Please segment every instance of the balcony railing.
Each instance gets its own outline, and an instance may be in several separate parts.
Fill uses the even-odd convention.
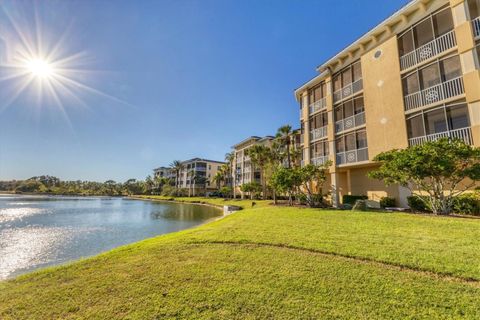
[[[458,139],[462,140],[467,144],[472,145],[473,143],[472,134],[471,130],[468,126],[467,128],[458,129],[439,133],[432,134],[424,136],[412,138],[409,139],[409,146],[413,146],[422,144],[426,142],[436,141],[442,138],[447,138]]]
[[[341,165],[346,164],[360,162],[369,160],[368,159],[368,148],[360,148],[362,149],[358,149],[349,151],[341,152],[336,154],[337,165]]]
[[[328,161],[329,160],[329,156],[327,155],[323,156],[316,157],[311,159],[311,163],[314,165],[318,166],[322,165]]]
[[[324,126],[310,131],[310,139],[312,142],[319,139],[323,138],[327,136],[327,126]]]
[[[312,114],[326,109],[327,107],[327,102],[326,97],[325,97],[309,105],[309,113]]]
[[[435,39],[411,52],[404,55],[400,58],[400,63],[402,71],[403,70],[413,67],[420,63],[436,56],[456,46],[457,45],[454,31],[453,30]]]
[[[348,97],[349,97],[363,89],[363,83],[362,79],[359,79],[354,82],[347,85],[341,89],[334,92],[334,103],[338,102]]]
[[[365,115],[365,111],[341,120],[335,122],[335,129],[337,133],[340,132],[360,126],[366,123]]]
[[[480,38],[480,17],[477,17],[477,18],[473,20],[473,29],[475,38]]]
[[[458,96],[464,94],[464,85],[462,77],[458,77],[453,79],[434,86],[412,94],[407,95],[404,99],[405,105],[405,110],[408,111],[424,106]]]

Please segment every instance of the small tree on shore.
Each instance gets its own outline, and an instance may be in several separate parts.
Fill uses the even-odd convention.
[[[318,166],[311,164],[301,167],[294,167],[290,168],[282,167],[278,168],[272,176],[270,183],[276,192],[289,195],[289,204],[292,205],[292,196],[297,195],[303,195],[308,206],[313,207],[319,205],[323,197],[323,186],[326,180],[328,167],[332,164],[329,160],[328,162],[322,165]]]
[[[251,194],[250,195],[251,200],[262,192],[262,185],[256,182],[249,182],[251,183],[246,183],[240,186],[240,190],[243,192]]]
[[[480,149],[466,144],[462,141],[444,138],[434,142],[429,142],[402,150],[394,150],[382,153],[376,156],[373,160],[381,164],[379,168],[369,173],[369,178],[383,180],[386,185],[397,184],[407,188],[430,208],[436,214],[450,214],[454,199],[473,187],[480,178]]]

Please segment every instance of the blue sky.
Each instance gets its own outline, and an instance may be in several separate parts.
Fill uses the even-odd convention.
[[[109,98],[86,91],[78,92],[85,106],[72,99],[63,101],[65,115],[48,98],[38,105],[34,101],[35,91],[26,90],[5,109],[0,101],[0,179],[22,179],[41,174],[55,175],[63,179],[117,180],[123,181],[129,178],[144,178],[155,167],[169,164],[172,160],[200,157],[222,160],[232,145],[249,136],[274,134],[277,128],[285,123],[299,127],[299,108],[293,96],[293,90],[315,76],[315,67],[326,60],[390,15],[404,4],[405,0],[376,1],[300,0],[207,0],[105,1],[30,1],[5,0],[0,2],[0,26],[7,24],[6,14],[18,22],[20,30],[42,30],[42,42],[54,43],[68,30],[62,49],[65,55],[83,51],[89,58],[79,67],[90,70],[81,76],[82,82],[115,98]],[[0,45],[0,58],[15,37],[13,30],[3,28],[3,41]],[[0,82],[0,98],[4,100],[11,93],[6,91],[4,82]],[[32,24],[36,15],[41,27]]]

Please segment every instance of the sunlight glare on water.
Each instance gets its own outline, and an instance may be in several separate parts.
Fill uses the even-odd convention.
[[[115,198],[36,197],[28,196],[0,196],[0,280],[10,278],[42,267],[61,264],[73,260],[97,254],[116,247],[165,233],[178,231],[195,226],[222,215],[221,211],[215,208],[182,204],[163,203]]]

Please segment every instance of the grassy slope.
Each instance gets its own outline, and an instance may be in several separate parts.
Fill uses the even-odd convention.
[[[246,209],[252,207],[252,202],[255,202],[255,208],[262,207],[266,207],[273,202],[269,200],[250,200],[246,199],[242,200],[238,199],[228,199],[214,198],[192,197],[174,197],[176,198],[161,196],[145,196],[139,195],[141,196],[135,196],[138,198],[156,200],[163,200],[161,201],[173,199],[178,202],[204,203],[206,203],[218,206],[231,205],[239,206]]]
[[[108,253],[67,266],[55,268],[20,277],[13,281],[0,283],[0,319],[45,318],[184,318],[200,319],[205,318],[225,319],[244,318],[353,318],[357,319],[442,318],[477,318],[480,314],[480,285],[479,281],[467,282],[457,277],[445,278],[444,274],[452,274],[462,277],[480,279],[479,220],[457,219],[394,214],[349,213],[303,209],[262,207],[243,211],[219,221],[194,229],[163,236],[120,248]],[[374,261],[346,258],[338,255],[367,258]],[[414,271],[410,267],[433,271],[428,273]],[[380,263],[382,261],[408,268],[402,268]],[[339,255],[318,253],[314,250],[334,253]],[[285,244],[300,249],[289,249]]]

